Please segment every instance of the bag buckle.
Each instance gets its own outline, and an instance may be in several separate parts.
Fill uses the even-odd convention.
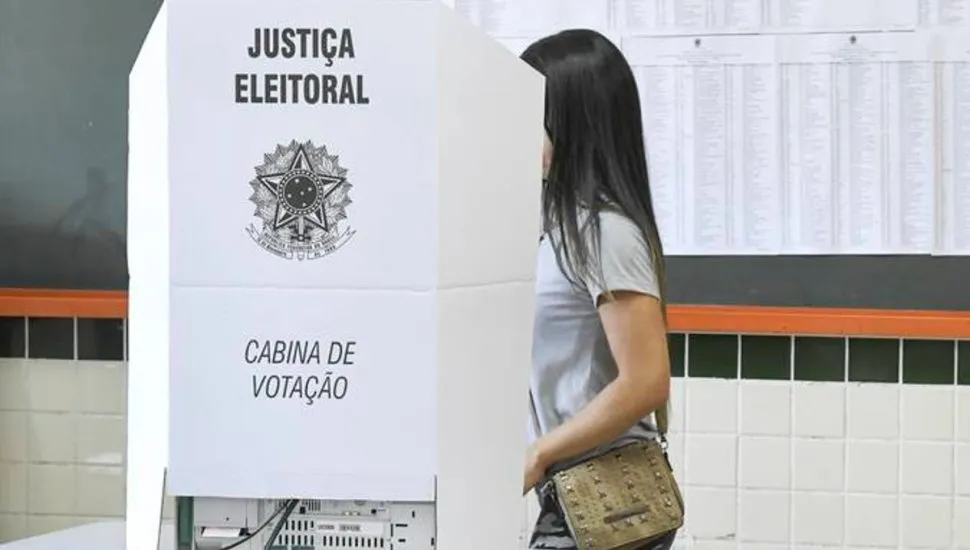
[[[669,457],[668,450],[669,444],[664,434],[659,434],[658,439],[662,454],[669,469],[673,472],[673,467]]]

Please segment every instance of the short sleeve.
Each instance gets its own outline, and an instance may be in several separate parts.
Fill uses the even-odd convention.
[[[600,216],[600,238],[598,255],[594,253],[591,258],[592,268],[589,279],[585,282],[594,305],[604,293],[622,291],[637,292],[660,298],[660,294],[656,275],[648,246],[638,226],[623,215],[611,212],[602,212]]]

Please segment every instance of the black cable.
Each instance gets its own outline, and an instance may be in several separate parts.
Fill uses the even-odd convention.
[[[299,499],[293,499],[288,502],[285,510],[280,518],[277,522],[266,543],[264,546],[264,550],[270,550],[274,544],[280,532],[286,523],[289,517],[299,502]]]
[[[253,539],[257,535],[273,521],[277,517],[284,511],[288,504],[289,503],[279,505],[270,517],[265,520],[256,530],[246,535],[241,539],[219,549],[220,550],[231,550],[237,548]]]

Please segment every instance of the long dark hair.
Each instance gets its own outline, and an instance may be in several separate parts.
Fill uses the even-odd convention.
[[[664,306],[666,285],[663,250],[654,212],[649,183],[638,89],[633,72],[619,49],[607,38],[593,30],[577,29],[563,31],[536,41],[522,53],[521,58],[546,77],[545,126],[553,147],[551,162],[542,193],[543,229],[561,243],[555,248],[560,270],[575,285],[578,279],[601,281],[602,273],[591,269],[600,262],[589,256],[599,254],[600,228],[598,213],[615,209],[639,226],[648,247]]]

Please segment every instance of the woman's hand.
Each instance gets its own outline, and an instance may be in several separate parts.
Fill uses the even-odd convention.
[[[548,466],[543,459],[538,449],[539,447],[538,442],[530,447],[527,453],[525,464],[524,472],[523,495],[527,494],[541,482],[546,470]]]

